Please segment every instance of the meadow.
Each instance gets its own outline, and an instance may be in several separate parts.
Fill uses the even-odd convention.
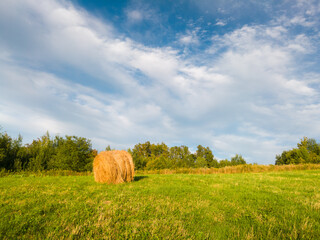
[[[0,239],[320,239],[320,169],[312,170],[273,171],[256,173],[214,174],[148,174],[141,172],[136,176],[134,182],[116,185],[110,185],[95,183],[92,175],[84,176],[54,176],[31,174],[17,174],[0,177]]]

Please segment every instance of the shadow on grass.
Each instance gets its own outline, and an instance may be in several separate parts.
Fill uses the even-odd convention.
[[[139,181],[145,178],[148,178],[148,176],[135,176],[134,179],[134,181]]]

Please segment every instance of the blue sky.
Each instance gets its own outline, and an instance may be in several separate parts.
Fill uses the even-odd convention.
[[[274,164],[275,155],[293,147],[304,136],[320,140],[320,28],[320,1],[307,0],[273,1],[206,0],[152,1],[137,0],[132,1],[35,0],[5,0],[0,2],[0,126],[12,136],[22,135],[27,143],[48,131],[52,134],[84,136],[92,140],[93,147],[102,150],[108,145],[115,148],[124,149],[149,140],[156,143],[164,142],[170,146],[187,145],[193,152],[198,144],[210,147],[218,159],[229,158],[237,153],[242,154],[249,163]]]

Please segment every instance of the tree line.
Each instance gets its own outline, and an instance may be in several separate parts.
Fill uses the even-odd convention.
[[[57,136],[51,138],[48,132],[41,137],[35,140],[30,144],[22,145],[22,137],[20,136],[16,139],[11,138],[7,133],[0,132],[0,169],[4,169],[10,171],[19,171],[26,170],[31,171],[54,170],[90,171],[92,170],[92,163],[94,158],[97,154],[96,150],[92,149],[91,141],[85,138],[73,136],[67,136],[63,137]]]
[[[242,164],[246,164],[246,162],[242,156],[237,154],[229,160],[227,159],[218,161],[214,156],[211,149],[208,147],[203,147],[202,145],[198,145],[196,152],[192,154],[187,146],[178,146],[168,147],[165,143],[157,144],[153,144],[148,141],[144,143],[136,144],[133,149],[128,150],[131,154],[133,158],[135,164],[135,168],[143,170],[144,169],[150,170],[153,169],[164,169],[187,168],[216,168],[228,166],[233,166]]]
[[[15,140],[5,132],[0,132],[0,169],[4,169],[10,171],[26,171],[59,170],[86,171],[92,171],[93,158],[99,153],[92,146],[91,141],[83,137],[69,136],[62,137],[58,136],[51,137],[48,132],[40,138],[33,140],[31,144],[22,145],[22,137],[20,136]],[[214,156],[210,148],[199,145],[196,152],[192,154],[187,146],[180,146],[168,147],[165,143],[157,144],[153,144],[148,142],[136,144],[133,149],[127,149],[132,155],[136,170],[140,170],[188,168],[215,168],[245,164],[247,163],[242,156],[237,154],[230,160],[227,159],[218,161]],[[105,150],[111,150],[110,145]]]
[[[275,163],[276,165],[293,164],[314,163],[320,163],[320,144],[316,142],[316,140],[312,138],[309,138],[305,137],[297,144],[297,148],[294,148],[290,150],[283,151],[281,155],[276,155],[276,159]]]
[[[19,171],[26,170],[31,171],[54,170],[92,171],[93,158],[99,153],[93,148],[90,140],[82,137],[72,136],[67,135],[64,137],[59,136],[51,137],[48,132],[44,135],[28,144],[23,145],[21,136],[15,139],[11,137],[5,132],[0,131],[0,169],[12,171]],[[218,168],[246,164],[245,160],[242,156],[237,154],[229,160],[226,159],[218,161],[214,156],[212,151],[209,147],[205,147],[198,145],[195,153],[192,153],[187,146],[178,146],[168,147],[165,143],[157,144],[148,142],[136,144],[133,148],[128,150],[132,155],[136,170],[170,169],[185,168]],[[276,155],[275,165],[313,163],[320,163],[320,145],[315,139],[304,137],[295,149],[283,151],[281,155]],[[110,145],[105,150],[111,150]]]

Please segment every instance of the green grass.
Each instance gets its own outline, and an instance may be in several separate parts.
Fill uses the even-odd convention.
[[[320,239],[320,170],[308,170],[304,171],[255,173],[197,175],[193,174],[153,175],[137,176],[135,182],[117,185],[108,185],[95,183],[92,176],[31,176],[12,175],[0,178],[0,239],[160,239]]]

